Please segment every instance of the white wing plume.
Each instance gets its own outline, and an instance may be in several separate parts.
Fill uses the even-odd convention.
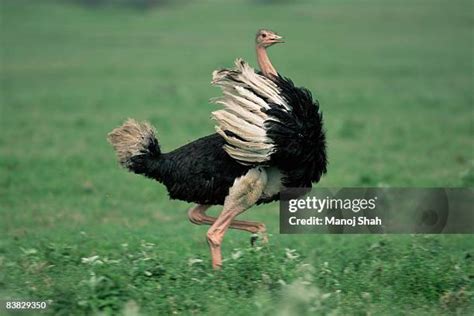
[[[241,59],[236,59],[235,64],[236,68],[231,70],[225,69],[214,71],[212,83],[222,89],[223,95],[211,101],[221,105],[225,108],[212,113],[213,117],[217,122],[215,129],[226,141],[224,149],[229,155],[243,165],[265,164],[275,150],[274,142],[266,135],[265,120],[277,120],[268,116],[264,111],[270,109],[269,103],[278,104],[286,111],[291,110],[277,85],[269,79],[256,73],[254,69]]]

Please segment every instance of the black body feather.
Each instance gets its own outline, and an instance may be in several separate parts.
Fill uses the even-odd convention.
[[[269,103],[271,109],[265,111],[271,118],[265,122],[267,134],[273,141],[276,145],[276,151],[271,157],[270,164],[276,166],[283,172],[285,176],[283,183],[286,187],[311,187],[312,182],[318,182],[322,174],[326,173],[327,169],[326,140],[323,128],[323,119],[322,114],[319,110],[319,104],[317,100],[313,101],[312,95],[310,91],[304,88],[295,87],[292,81],[286,78],[280,76],[274,79],[274,81],[282,92],[281,94],[292,108],[290,112],[286,111],[279,105]]]
[[[158,158],[152,157],[145,153],[131,158],[133,167],[131,171],[141,174],[159,181],[167,187],[170,198],[207,205],[222,205],[235,179],[243,175],[252,167],[239,164],[223,150],[224,140],[219,134],[213,134],[194,141],[168,153],[161,154]]]

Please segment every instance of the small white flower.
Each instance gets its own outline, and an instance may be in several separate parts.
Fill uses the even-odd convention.
[[[153,243],[147,242],[143,240],[141,242],[141,246],[144,248],[149,250],[153,248],[156,245]]]
[[[188,265],[191,266],[197,263],[199,263],[203,262],[203,260],[198,258],[190,258],[188,261]]]
[[[97,255],[89,257],[86,257],[82,258],[81,261],[82,263],[87,264],[95,265],[96,264],[102,264],[104,263],[100,260],[98,259],[101,258]]]
[[[321,295],[321,299],[324,300],[328,299],[331,295],[331,293],[326,293]]]
[[[121,260],[119,259],[112,259],[104,258],[104,263],[109,264],[117,264],[121,262]]]
[[[362,292],[361,294],[362,298],[369,301],[370,299],[371,301],[371,294],[367,292]]]
[[[285,249],[286,253],[286,257],[291,260],[297,259],[299,256],[296,252],[296,250],[295,249],[291,249],[287,248]]]
[[[33,255],[37,253],[38,251],[36,249],[32,248],[28,249],[20,248],[26,256],[27,255]]]
[[[287,284],[284,280],[280,279],[277,281],[280,285],[284,286],[288,285]]]
[[[197,278],[192,278],[190,279],[198,283],[203,284],[201,283],[205,282]]]
[[[232,259],[236,260],[242,256],[242,251],[238,250],[234,252],[231,255]]]

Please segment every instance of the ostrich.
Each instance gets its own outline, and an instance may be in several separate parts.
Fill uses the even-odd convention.
[[[226,232],[229,228],[252,232],[252,243],[259,234],[266,241],[266,229],[263,223],[234,219],[253,205],[276,201],[285,188],[311,188],[313,182],[318,182],[326,170],[326,143],[322,117],[317,100],[313,101],[311,93],[307,89],[295,87],[292,81],[278,74],[267,55],[267,48],[277,43],[282,43],[282,37],[269,30],[260,29],[255,38],[258,63],[261,71],[257,72],[241,59],[235,60],[235,69],[221,69],[213,72],[212,84],[221,88],[223,95],[212,101],[224,108],[211,113],[216,122],[215,133],[196,140],[168,153],[162,153],[154,129],[150,124],[129,119],[121,126],[109,133],[108,139],[115,149],[120,164],[130,171],[157,180],[166,186],[171,199],[177,199],[197,204],[188,211],[188,218],[194,224],[211,226],[207,233],[207,240],[210,248],[213,269],[219,269],[222,265],[221,245]],[[223,205],[223,209],[217,218],[206,215],[206,210],[213,205]]]

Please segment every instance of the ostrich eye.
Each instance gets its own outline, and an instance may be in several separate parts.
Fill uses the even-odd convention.
[[[264,32],[261,36],[262,36],[263,39],[264,37],[265,39],[266,35]]]

